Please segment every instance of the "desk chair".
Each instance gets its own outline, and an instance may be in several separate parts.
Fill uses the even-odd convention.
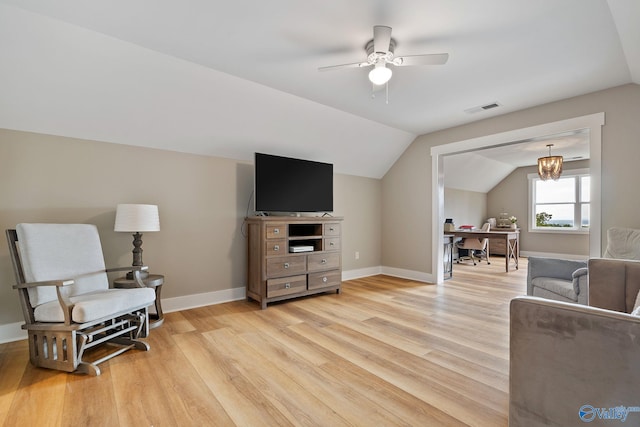
[[[465,238],[456,244],[458,249],[463,249],[468,251],[468,256],[458,257],[457,263],[460,263],[460,259],[470,259],[476,266],[476,256],[481,262],[482,258],[486,259],[488,265],[490,263],[488,253],[488,238]],[[485,223],[482,228],[483,233],[490,231],[490,223]]]

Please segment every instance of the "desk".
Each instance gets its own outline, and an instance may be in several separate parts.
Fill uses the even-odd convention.
[[[484,231],[478,230],[469,231],[455,230],[456,231],[447,232],[447,234],[452,234],[456,237],[467,238],[476,238],[480,239],[487,238],[492,239],[501,238],[505,240],[506,251],[505,258],[505,271],[509,273],[510,261],[513,260],[515,264],[515,269],[518,269],[519,241],[519,230]],[[489,256],[489,244],[487,250],[487,259]]]
[[[149,313],[149,328],[155,328],[163,324],[164,317],[161,305],[161,291],[164,280],[164,275],[150,274],[147,277],[142,279],[142,282],[148,287],[154,288],[156,296],[154,304],[155,305],[156,313]],[[124,277],[121,277],[114,280],[114,288],[137,288],[138,286],[135,280]]]

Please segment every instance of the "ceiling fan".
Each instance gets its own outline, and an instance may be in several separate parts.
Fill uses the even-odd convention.
[[[387,26],[373,26],[374,38],[367,43],[365,47],[367,58],[366,62],[360,62],[329,66],[321,67],[317,69],[320,71],[326,71],[344,68],[374,67],[369,73],[369,79],[373,85],[384,85],[389,81],[392,75],[392,70],[386,65],[401,66],[432,65],[441,65],[447,62],[449,53],[412,55],[404,56],[394,56],[396,41],[391,38],[392,28]]]

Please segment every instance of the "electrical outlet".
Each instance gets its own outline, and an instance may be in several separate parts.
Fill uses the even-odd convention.
[[[355,254],[355,258],[357,261],[360,257],[360,255],[358,251],[356,251]]]

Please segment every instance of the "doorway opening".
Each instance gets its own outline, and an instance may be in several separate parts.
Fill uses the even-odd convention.
[[[589,115],[530,127],[451,143],[437,146],[431,148],[432,164],[432,260],[432,272],[436,283],[440,284],[444,281],[443,251],[444,217],[444,156],[513,144],[517,144],[527,140],[539,138],[546,135],[552,135],[584,129],[588,131],[590,136],[589,147],[591,182],[591,225],[589,237],[589,257],[600,257],[601,249],[601,161],[602,127],[604,123],[604,112]]]

